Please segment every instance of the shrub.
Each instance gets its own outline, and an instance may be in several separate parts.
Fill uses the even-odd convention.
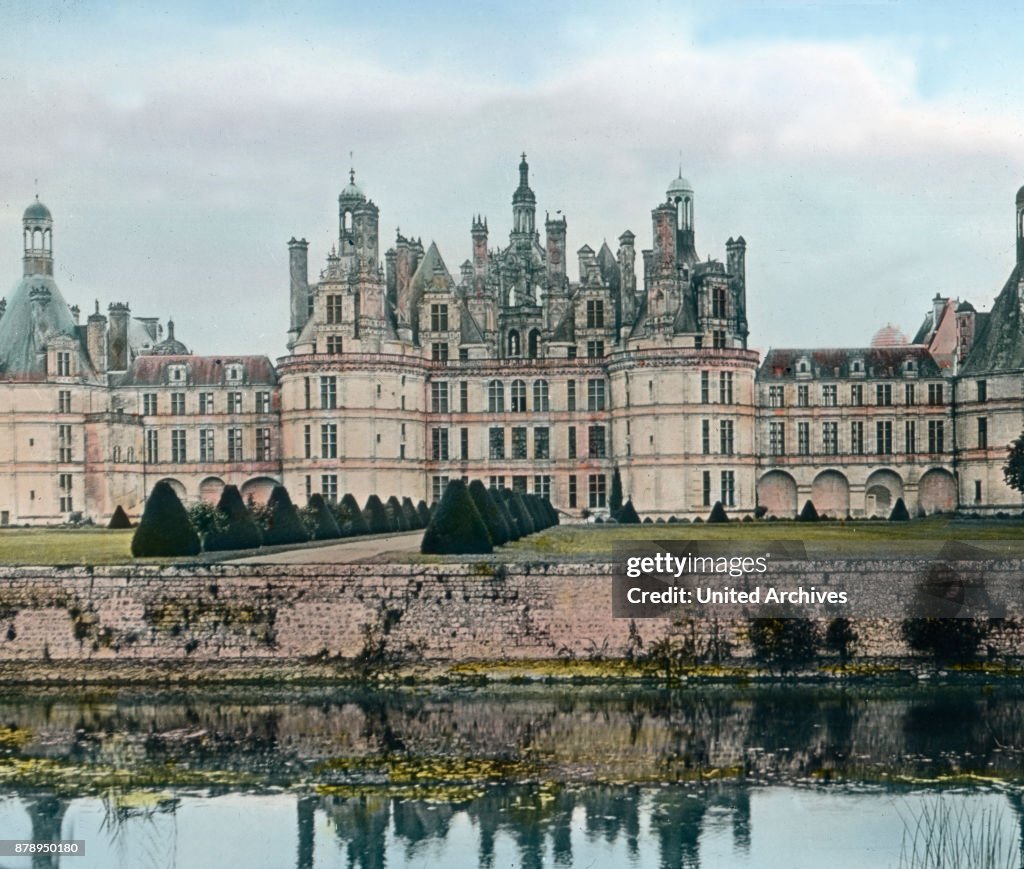
[[[754,514],[755,518],[759,519],[765,517],[768,511],[766,507],[762,505],[758,505],[755,509]]]
[[[721,502],[717,501],[714,505],[707,520],[708,523],[725,523],[729,521],[728,516]]]
[[[514,514],[519,522],[524,536],[534,533],[537,529],[522,497],[519,493],[511,490],[504,490],[507,494],[510,509]]]
[[[204,545],[207,537],[222,529],[226,523],[223,515],[217,512],[215,505],[205,501],[200,501],[189,506],[186,510],[190,523]]]
[[[132,540],[131,549],[133,557],[162,557],[195,555],[200,552],[200,538],[190,523],[186,511],[170,484],[161,481],[156,483],[146,501],[143,513]]]
[[[786,669],[804,664],[814,659],[820,637],[818,629],[814,622],[805,618],[758,618],[750,620],[749,637],[756,659]]]
[[[412,530],[402,509],[401,503],[396,496],[391,496],[385,504],[385,508],[387,512],[391,529],[397,532],[406,532]]]
[[[909,512],[902,497],[897,499],[891,512],[889,517],[889,521],[896,522],[906,522],[910,521],[910,517]]]
[[[282,486],[275,486],[267,503],[268,513],[267,527],[264,533],[264,543],[269,546],[307,542],[309,538],[307,531],[286,489]]]
[[[488,554],[493,551],[492,542],[485,523],[477,509],[467,487],[459,478],[448,483],[437,510],[425,532],[421,544],[421,552],[425,554]]]
[[[536,495],[526,494],[522,494],[521,496],[533,522],[536,531],[540,531],[548,528],[548,518],[546,513],[540,505],[540,500]]]
[[[209,551],[219,551],[255,548],[261,545],[263,536],[260,528],[247,510],[237,487],[233,485],[227,485],[223,489],[216,508],[220,521],[215,529],[204,537],[204,550]]]
[[[352,494],[346,493],[334,509],[335,515],[343,536],[356,536],[369,533],[368,525],[357,502]]]
[[[675,515],[671,515],[668,520],[668,524],[678,524],[679,520]]]
[[[493,545],[500,546],[508,542],[510,538],[508,525],[505,516],[487,489],[480,480],[473,480],[468,487],[469,494],[486,526]]]
[[[415,506],[409,497],[403,497],[401,505],[402,511],[410,530],[416,530],[425,527],[420,523],[420,519]]]
[[[416,506],[416,511],[419,517],[421,527],[425,529],[429,523],[431,518],[431,512],[425,501],[421,499]]]
[[[550,526],[556,526],[560,524],[560,519],[557,511],[548,498],[543,498],[542,501],[550,517]]]
[[[653,524],[653,519],[652,521],[651,517],[647,516],[648,517],[644,517],[642,524]]]
[[[125,529],[133,527],[131,521],[124,510],[121,505],[118,504],[108,524],[108,529]]]
[[[388,519],[387,511],[377,495],[370,495],[362,511],[369,533],[374,534],[388,533],[391,530]]]
[[[520,527],[518,520],[510,508],[504,494],[507,490],[491,488],[488,491],[496,505],[502,513],[508,528],[509,538],[509,542],[517,540],[523,536],[523,532]]]
[[[609,511],[611,516],[616,516],[623,506],[623,497],[621,477],[618,467],[614,469],[608,503]]]
[[[335,539],[341,537],[342,533],[339,525],[323,496],[319,493],[314,493],[310,498],[308,508],[313,527],[312,536],[317,540]]]
[[[912,650],[929,653],[935,661],[942,663],[967,662],[973,660],[982,641],[988,634],[988,626],[983,620],[966,618],[914,618],[904,620],[901,626],[901,632],[903,639]]]
[[[841,661],[847,661],[852,654],[852,650],[858,639],[858,635],[850,619],[845,617],[836,617],[829,622],[826,629],[824,641],[825,646],[839,655]]]
[[[614,517],[619,524],[640,524],[640,519],[630,498],[625,503],[619,511]]]
[[[798,517],[798,521],[807,522],[811,522],[818,521],[819,517],[818,513],[811,500],[807,500],[804,505]]]

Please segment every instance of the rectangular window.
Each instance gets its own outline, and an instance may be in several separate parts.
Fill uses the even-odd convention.
[[[702,506],[711,506],[711,471],[702,471]]]
[[[535,412],[546,412],[550,411],[549,391],[548,381],[544,380],[535,380],[533,386],[533,408]]]
[[[805,384],[800,384],[797,388],[798,395],[797,398],[797,405],[800,407],[808,407],[810,403],[809,400],[809,385]]]
[[[504,413],[504,388],[503,383],[499,380],[493,380],[488,383],[488,412],[493,413]]]
[[[863,384],[851,384],[850,403],[853,406],[863,406]]]
[[[175,429],[171,431],[172,462],[181,463],[186,462],[186,431],[179,429]]]
[[[977,402],[987,402],[987,380],[978,380],[976,383]]]
[[[431,412],[449,414],[449,385],[447,381],[436,381],[431,383]]]
[[[710,454],[710,420],[705,419],[701,421],[701,432],[702,454]]]
[[[597,300],[588,300],[586,304],[586,309],[587,329],[593,329],[595,328],[599,329],[604,328],[604,306],[603,301]]]
[[[726,288],[720,285],[713,287],[712,293],[712,317],[716,319],[723,319],[727,317],[727,301]]]
[[[308,459],[311,458],[311,447],[312,443],[311,432],[311,425],[304,425],[303,435],[304,447],[304,457]]]
[[[892,406],[892,388],[891,384],[876,384],[876,404],[879,406]]]
[[[567,348],[567,358],[572,359],[577,358],[578,351],[577,347],[574,345]]]
[[[710,402],[710,372],[706,371],[701,371],[701,404],[707,404]]]
[[[431,355],[432,361],[446,363],[449,359],[449,344],[446,342],[433,342],[431,346]]]
[[[785,389],[783,385],[769,386],[769,407],[776,408],[780,408],[785,406]]]
[[[601,340],[591,340],[587,342],[587,354],[588,358],[600,358],[604,356],[604,342]]]
[[[734,451],[734,424],[732,420],[722,420],[720,423],[720,453],[723,455],[733,455]]]
[[[723,404],[733,404],[733,372],[720,372],[719,377],[719,402]]]
[[[825,455],[838,455],[838,422],[824,422],[822,428],[822,448]]]
[[[57,358],[57,376],[70,376],[71,372],[71,360],[70,353],[66,352],[59,352],[56,354]]]
[[[342,355],[343,349],[342,336],[336,335],[327,335],[326,347],[327,353],[331,355]]]
[[[724,349],[726,346],[726,333],[722,330],[715,330],[712,334],[713,343],[712,341],[713,349]]]
[[[433,461],[449,461],[449,433],[447,428],[434,427],[431,431],[431,455]]]
[[[939,383],[932,383],[928,385],[928,404],[934,406],[943,404],[943,384]]]
[[[469,458],[469,429],[464,427],[460,429],[460,443],[461,459],[466,462]]]
[[[785,456],[785,424],[782,422],[770,422],[769,427],[769,454],[775,456]]]
[[[242,413],[243,408],[242,397],[242,392],[238,391],[233,391],[227,393],[227,412],[230,414],[237,414]]]
[[[589,499],[589,507],[592,509],[600,509],[606,507],[606,477],[602,474],[593,474],[588,477]]]
[[[568,478],[568,504],[570,508],[576,508],[578,502],[577,479],[576,475],[570,475]]]
[[[512,490],[521,494],[527,494],[527,477],[523,475],[516,475],[512,477]]]
[[[340,324],[342,321],[342,295],[333,294],[326,297],[326,322],[329,324]]]
[[[199,433],[200,462],[212,462],[215,460],[214,439],[214,429],[201,429]]]
[[[893,452],[892,421],[876,421],[876,452],[881,455],[891,454]]]
[[[864,426],[863,421],[853,421],[851,424],[851,434],[850,453],[855,454],[864,454]]]
[[[334,376],[320,376],[320,407],[323,409],[335,409],[337,406],[337,378]]]
[[[512,413],[525,413],[527,410],[527,393],[525,381],[520,380],[513,380],[510,392],[510,408]]]
[[[243,461],[242,438],[242,429],[238,428],[231,428],[227,430],[228,442],[228,461]]]
[[[157,393],[143,393],[143,415],[155,415],[157,412]]]
[[[550,433],[548,427],[539,427],[534,429],[534,453],[536,459],[550,459]]]
[[[158,440],[158,431],[150,429],[146,431],[145,443],[146,451],[146,462],[152,464],[158,463],[159,459]]]
[[[440,501],[449,482],[449,476],[432,476],[432,498],[435,503]]]
[[[185,411],[185,393],[171,393],[171,415],[184,415]]]
[[[304,407],[308,410],[311,406],[311,381],[310,377],[304,377]]]
[[[571,425],[568,429],[568,458],[573,459],[577,458],[577,446],[576,427]]]
[[[256,406],[256,413],[261,414],[268,414],[271,410],[271,393],[268,391],[260,391],[255,394]]]
[[[489,477],[489,487],[490,489],[499,491],[505,489],[505,479],[503,475],[495,476],[493,475]]]
[[[988,449],[988,439],[987,418],[979,418],[977,422],[978,448],[981,449]]]
[[[500,460],[505,458],[505,431],[503,427],[491,427],[489,430],[489,458],[493,460],[497,459]]]
[[[917,453],[916,432],[916,423],[913,419],[905,422],[905,451],[908,453]]]
[[[200,414],[212,414],[214,410],[213,392],[200,392],[198,398],[199,402],[198,407]]]
[[[58,393],[58,413],[71,413],[71,390],[60,390]]]
[[[547,475],[534,475],[534,494],[546,499],[550,499],[551,487],[551,476]]]
[[[431,304],[430,312],[431,314],[431,331],[436,332],[445,332],[449,330],[448,315],[448,306],[444,304]]]
[[[468,381],[461,381],[459,384],[460,406],[460,413],[468,413]]]
[[[916,384],[905,384],[905,405],[912,406],[916,404]]]
[[[326,459],[330,459],[337,458],[337,425],[333,423],[321,424],[321,458]]]
[[[58,425],[59,462],[72,462],[72,427],[69,425]]]
[[[602,425],[589,426],[588,433],[588,453],[590,458],[606,458],[606,428]]]
[[[833,407],[837,406],[837,385],[833,384],[829,384],[822,387],[822,405],[828,407]]]
[[[810,424],[807,422],[798,422],[797,426],[798,440],[798,454],[802,456],[806,456],[810,454]]]
[[[567,383],[567,411],[576,411],[576,380],[569,380]]]
[[[325,474],[321,476],[321,496],[329,503],[336,503],[338,490],[338,478],[336,474]]]
[[[513,427],[511,431],[511,439],[512,453],[511,458],[515,460],[523,460],[528,458],[527,435],[527,429],[524,427]]]
[[[59,508],[61,512],[73,512],[73,504],[72,489],[73,479],[71,474],[60,474],[58,479],[60,494],[59,500],[60,504]]]
[[[942,420],[930,420],[928,423],[928,453],[940,453],[944,452],[944,425]]]
[[[588,411],[601,411],[605,410],[605,382],[600,379],[592,379],[588,381]]]
[[[735,474],[733,470],[721,471],[721,500],[724,507],[735,507]]]
[[[974,485],[974,499],[975,503],[980,503],[982,500],[982,480],[975,480]]]
[[[272,452],[271,429],[266,427],[256,428],[256,461],[272,461]]]

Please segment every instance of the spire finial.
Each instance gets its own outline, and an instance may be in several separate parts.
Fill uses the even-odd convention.
[[[350,183],[354,184],[354,177],[355,173],[354,170],[354,156],[353,151],[350,150]]]
[[[681,170],[682,162],[682,153],[680,148],[679,155],[679,161],[678,176],[681,180],[682,176]]]

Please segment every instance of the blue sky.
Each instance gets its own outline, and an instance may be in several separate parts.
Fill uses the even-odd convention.
[[[1015,45],[1024,11],[995,4],[853,3],[518,3],[514,4],[306,3],[134,5],[0,2],[0,137],[0,286],[20,274],[20,214],[36,190],[54,212],[58,280],[67,299],[91,310],[93,299],[129,301],[135,314],[175,317],[178,335],[198,352],[283,352],[287,319],[287,238],[308,237],[314,277],[336,233],[336,195],[345,182],[352,150],[359,182],[381,208],[382,253],[397,228],[436,242],[453,273],[469,253],[469,223],[475,212],[488,215],[492,246],[507,240],[519,152],[527,150],[539,212],[562,210],[568,217],[570,250],[614,242],[627,227],[649,246],[651,213],[680,164],[697,191],[697,243],[700,254],[724,259],[724,240],[741,233],[747,240],[751,342],[755,347],[864,344],[887,321],[913,332],[937,291],[988,306],[1014,263],[1013,198],[1024,179],[1023,64]]]

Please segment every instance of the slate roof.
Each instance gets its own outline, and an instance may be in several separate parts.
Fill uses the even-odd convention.
[[[81,343],[78,330],[66,302],[52,277],[43,275],[30,275],[21,279],[8,296],[6,310],[0,321],[0,378],[8,380],[43,380],[46,375],[46,346],[54,337],[65,336],[75,339],[79,354],[78,371],[82,373],[91,371],[91,365]],[[48,298],[45,304],[31,301],[33,296],[42,299]]]
[[[923,345],[909,345],[896,347],[793,349],[786,348],[769,350],[758,371],[758,379],[786,380],[795,378],[799,361],[804,357],[810,361],[813,375],[820,379],[849,378],[854,360],[863,360],[866,377],[888,377],[901,375],[903,363],[908,359],[913,359],[920,377],[942,377],[942,371]]]
[[[1024,315],[1021,310],[1021,301],[1018,281],[1021,275],[1021,266],[1016,265],[986,318],[978,315],[976,322],[975,341],[959,373],[966,375],[977,375],[1024,369]]]
[[[184,365],[186,369],[187,384],[191,386],[216,386],[236,384],[245,385],[264,384],[269,386],[277,383],[276,373],[269,358],[264,356],[194,356],[190,355],[168,356],[144,355],[136,358],[128,370],[118,381],[118,386],[158,386],[172,383],[168,376],[168,368],[173,365]],[[242,364],[243,376],[241,381],[228,381],[224,373],[228,364]]]

